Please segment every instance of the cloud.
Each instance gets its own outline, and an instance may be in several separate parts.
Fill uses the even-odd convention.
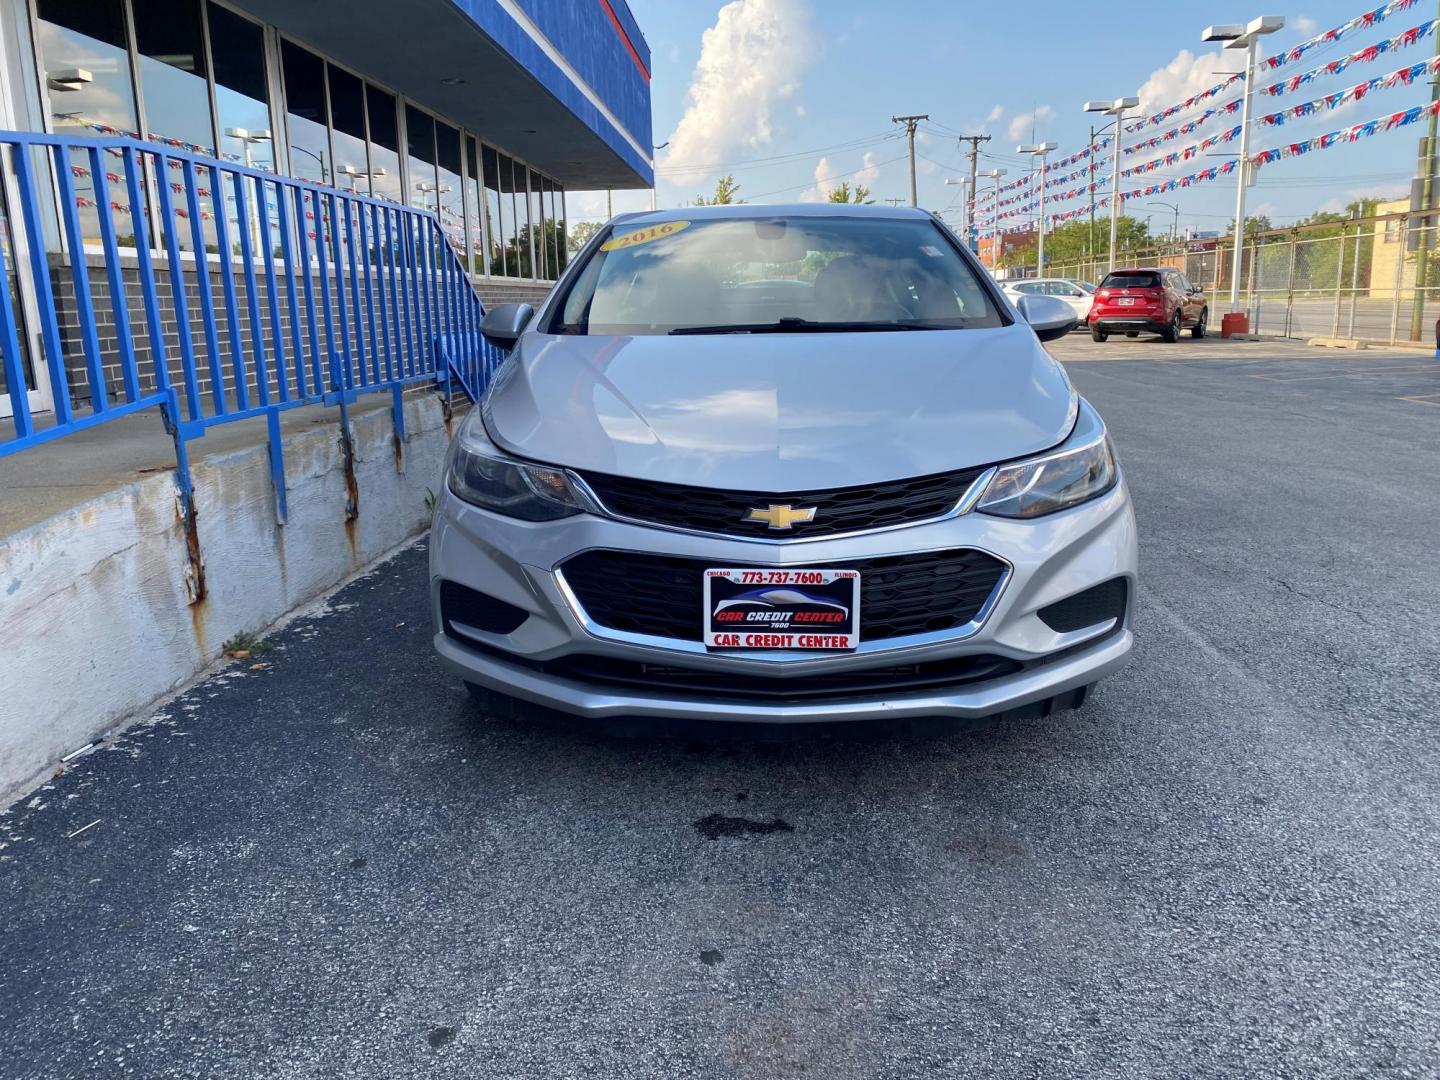
[[[815,36],[809,31],[809,11],[803,0],[732,0],[719,10],[715,24],[703,33],[699,57],[687,95],[687,108],[670,137],[664,170],[687,169],[696,179],[741,151],[765,146],[773,140],[772,111],[799,88],[802,74],[813,60]]]
[[[873,190],[880,176],[880,166],[876,163],[874,151],[866,151],[863,157],[861,167],[848,175],[837,173],[828,156],[823,156],[818,160],[813,173],[815,184],[801,195],[801,201],[810,202],[822,202],[828,199],[829,192],[843,181],[848,181],[852,187],[859,185]]]
[[[1235,70],[1234,54],[1226,58],[1219,50],[1196,55],[1183,48],[1167,65],[1154,71],[1137,92],[1142,113],[1153,113],[1178,103],[1222,81],[1225,76],[1217,75],[1218,70]]]
[[[1003,117],[1005,110],[1003,106],[997,104],[991,110],[986,119],[986,123],[992,123],[997,122]]]
[[[1294,18],[1290,26],[1301,38],[1308,38],[1315,33],[1319,25],[1315,19],[1308,16],[1301,15]]]
[[[1030,137],[1033,127],[1046,120],[1053,118],[1056,114],[1054,108],[1048,105],[1043,105],[1036,108],[1033,112],[1019,113],[1012,118],[1008,127],[1008,137],[1013,141]]]
[[[931,154],[935,153],[935,147],[939,141],[934,136],[922,130],[917,132],[917,171],[923,175],[933,175],[939,171],[940,165],[927,155],[921,156],[927,151]],[[945,143],[949,145],[949,139]]]

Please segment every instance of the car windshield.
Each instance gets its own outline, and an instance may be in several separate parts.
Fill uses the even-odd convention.
[[[1155,288],[1160,286],[1159,275],[1154,271],[1118,271],[1109,274],[1103,279],[1101,287],[1116,288]]]
[[[920,218],[785,216],[688,220],[679,212],[672,218],[644,224],[627,223],[612,231],[575,272],[573,283],[550,323],[551,333],[605,335],[836,332],[962,329],[1003,326],[1006,321],[967,262],[934,222]]]

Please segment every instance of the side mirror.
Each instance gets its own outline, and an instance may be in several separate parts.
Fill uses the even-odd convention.
[[[524,303],[509,303],[492,306],[486,313],[481,324],[481,332],[486,338],[499,345],[510,346],[514,344],[532,317],[534,309],[531,305]]]
[[[1056,297],[1032,294],[1021,297],[1016,307],[1042,342],[1062,338],[1075,328],[1079,321],[1071,307]]]

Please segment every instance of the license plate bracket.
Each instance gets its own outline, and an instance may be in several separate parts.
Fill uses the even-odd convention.
[[[704,571],[704,608],[702,614],[705,646],[714,649],[822,651],[853,651],[859,644],[860,573],[855,570],[818,568],[715,568]]]

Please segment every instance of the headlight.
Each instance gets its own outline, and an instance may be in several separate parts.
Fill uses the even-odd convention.
[[[1097,497],[1113,487],[1118,475],[1114,452],[1103,423],[1089,404],[1081,401],[1075,430],[1065,443],[1055,450],[1034,458],[1001,466],[989,483],[976,506],[976,511],[1012,518],[1032,518],[1058,511]]]
[[[507,456],[492,444],[486,435],[477,409],[472,411],[463,423],[452,445],[447,472],[448,485],[456,496],[479,507],[504,515],[528,521],[550,521],[578,514],[590,508],[582,495],[575,489],[566,471],[517,461]]]

